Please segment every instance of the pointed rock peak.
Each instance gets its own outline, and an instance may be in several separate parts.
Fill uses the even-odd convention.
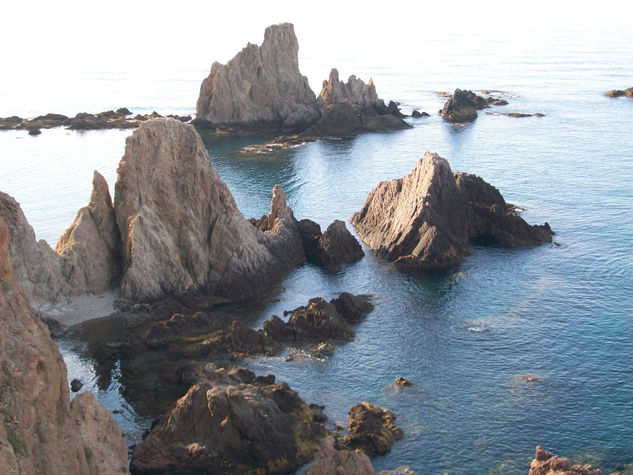
[[[89,207],[96,207],[103,203],[107,204],[107,206],[112,207],[112,201],[110,193],[108,184],[104,177],[97,171],[95,169],[93,179],[93,188],[89,204]]]
[[[339,82],[339,73],[337,69],[336,68],[332,68],[329,75],[329,82],[331,83],[335,82]]]
[[[269,217],[269,223],[273,224],[276,218],[285,218],[288,212],[288,208],[286,202],[286,196],[280,184],[276,184],[273,189],[273,192]]]
[[[296,36],[294,30],[294,25],[291,23],[279,23],[281,24],[272,25],[266,28],[264,38],[264,42],[270,41],[274,42],[276,41],[283,40],[289,37],[293,39],[296,44],[297,42]]]

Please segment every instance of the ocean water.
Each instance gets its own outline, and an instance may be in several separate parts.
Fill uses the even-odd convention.
[[[274,373],[309,402],[324,403],[330,421],[345,424],[348,408],[364,399],[393,410],[405,435],[388,454],[372,461],[378,470],[406,464],[423,474],[526,473],[536,445],[596,466],[608,473],[633,463],[633,135],[631,131],[633,100],[604,98],[607,89],[633,87],[633,65],[627,45],[633,44],[631,31],[602,31],[593,35],[582,31],[498,38],[492,33],[419,37],[419,43],[399,54],[386,47],[321,56],[315,53],[300,56],[301,66],[316,92],[333,65],[345,76],[373,77],[381,98],[399,100],[405,113],[414,108],[431,113],[431,117],[410,121],[413,129],[386,134],[366,134],[353,139],[322,141],[268,155],[244,156],[240,147],[267,139],[263,137],[221,138],[202,132],[213,165],[233,193],[245,217],[257,217],[268,211],[273,186],[280,182],[297,217],[314,219],[324,228],[334,219],[348,220],[379,181],[407,175],[427,149],[447,158],[454,170],[476,173],[497,187],[508,201],[524,208],[523,217],[533,225],[548,221],[555,233],[554,244],[522,249],[476,248],[463,265],[451,271],[434,274],[399,272],[365,248],[366,258],[331,275],[307,263],[286,277],[280,295],[251,314],[253,325],[320,295],[329,299],[343,291],[372,294],[375,310],[355,328],[356,338],[322,359],[298,352],[292,362],[284,356],[251,359],[244,363],[258,373]],[[92,171],[98,169],[113,187],[127,131],[73,132],[54,128],[32,138],[22,131],[0,133],[0,189],[16,197],[38,236],[53,245],[90,196]],[[0,116],[105,110],[125,105],[136,112],[193,113],[199,85],[208,72],[209,63],[155,71],[87,71],[58,79],[66,86],[56,96],[35,101],[3,93]],[[99,376],[103,372],[78,340],[60,340],[71,378],[80,376],[119,420],[130,442],[137,441],[152,418],[123,396],[117,361],[110,362],[110,378],[104,382]],[[545,113],[545,117],[512,118],[480,112],[478,120],[464,126],[445,123],[436,113],[445,101],[435,93],[456,88],[502,91],[510,103],[487,111]],[[399,375],[415,382],[413,388],[399,389],[392,384]],[[110,94],[76,95],[73,90],[99,91],[106,80]],[[535,375],[539,382],[522,383],[521,375]]]

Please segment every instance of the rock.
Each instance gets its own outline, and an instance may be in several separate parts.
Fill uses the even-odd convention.
[[[456,89],[451,97],[448,99],[440,113],[443,118],[451,122],[464,122],[471,121],[477,118],[477,110],[488,107],[487,101],[482,97],[475,94],[471,91],[463,91],[460,89]]]
[[[491,97],[487,97],[486,100],[487,104],[494,105],[508,105],[508,103],[506,100],[490,96]]]
[[[414,383],[402,377],[398,377],[395,382],[397,386],[404,388],[405,387],[410,387],[414,385]]]
[[[412,115],[413,118],[418,118],[427,117],[431,116],[428,113],[424,112],[420,112],[417,110],[413,110]]]
[[[125,154],[120,162],[115,190],[114,208],[122,239],[124,268],[121,284],[121,295],[131,300],[146,301],[171,296],[203,295],[211,299],[244,300],[260,296],[272,289],[286,273],[305,259],[298,226],[280,188],[276,186],[273,198],[273,222],[268,224],[265,232],[258,232],[240,213],[230,192],[211,165],[207,150],[193,127],[172,119],[158,119],[143,123],[127,140]]]
[[[28,130],[28,134],[32,136],[40,135],[41,134],[41,130],[37,128],[31,128]]]
[[[314,464],[303,473],[306,475],[328,475],[332,474],[343,475],[374,475],[375,472],[368,456],[362,452],[346,450],[336,450],[334,437],[328,436],[322,440],[319,450],[316,455]]]
[[[311,410],[286,383],[268,383],[258,380],[252,372],[243,368],[227,371],[209,366],[205,371],[201,381],[190,388],[186,395],[177,401],[143,441],[134,449],[130,469],[135,473],[239,473],[290,473],[311,459],[326,431],[321,424],[314,422]]]
[[[383,101],[379,99],[372,79],[366,84],[354,75],[350,76],[347,83],[339,80],[339,74],[337,69],[333,68],[330,73],[329,79],[323,82],[322,90],[317,99],[320,106],[324,108],[329,105],[345,103],[349,103],[360,109],[365,109],[374,108],[381,111],[385,106]]]
[[[365,319],[368,313],[370,313],[374,308],[373,304],[370,301],[370,296],[366,295],[361,295],[355,296],[347,292],[342,292],[339,297],[332,300],[330,302],[336,309],[339,314],[350,324],[359,322]]]
[[[107,183],[101,174],[95,171],[93,181],[93,189],[88,206],[80,209],[74,222],[65,232],[56,245],[55,252],[64,258],[63,263],[63,273],[70,278],[72,288],[84,288],[94,294],[100,294],[118,284],[121,272],[121,247],[119,231],[112,202]]]
[[[329,270],[335,270],[344,264],[356,262],[364,256],[364,252],[358,242],[347,229],[344,222],[336,219],[327,229],[325,233],[321,233],[320,225],[310,220],[305,219],[299,222],[299,227],[307,260]]]
[[[83,386],[83,383],[78,379],[73,379],[70,384],[71,390],[72,392],[76,392],[80,391]]]
[[[313,421],[321,423],[325,423],[328,419],[324,412],[325,406],[321,404],[310,404],[309,407],[313,414]]]
[[[458,189],[448,162],[437,154],[428,152],[418,162],[412,173],[403,178],[380,183],[369,195],[363,209],[352,217],[351,221],[356,227],[359,235],[380,257],[395,261],[397,265],[412,266],[427,268],[444,268],[459,264],[468,252],[467,243],[467,216],[466,201]]]
[[[384,410],[377,406],[367,402],[361,402],[351,408],[349,412],[348,429],[348,435],[340,440],[346,446],[354,450],[361,450],[370,457],[383,454],[388,453],[395,442],[403,437],[403,431],[394,425],[395,415],[390,411]]]
[[[132,114],[132,112],[128,109],[124,107],[125,108],[120,108],[116,110],[116,114],[119,116],[122,116],[126,117]]]
[[[380,183],[369,195],[363,209],[351,218],[361,238],[380,256],[393,261],[395,266],[431,269],[448,268],[459,264],[469,252],[468,245],[470,241],[482,244],[491,244],[509,247],[536,245],[551,241],[553,233],[547,223],[541,226],[531,226],[518,216],[511,206],[507,205],[498,191],[479,177],[463,173],[453,174],[447,161],[438,155],[427,152],[411,173],[403,178]]]
[[[25,120],[17,116],[12,116],[5,118],[0,118],[0,130],[10,130],[18,128],[23,122]]]
[[[0,287],[0,388],[0,447],[0,465],[5,473],[72,473],[103,474],[127,473],[127,448],[117,424],[91,394],[78,395],[79,401],[70,404],[66,368],[57,346],[51,339],[45,324],[31,314],[27,306],[24,292],[12,273],[8,240],[12,238],[9,228],[0,217],[0,276],[2,280]]]
[[[616,97],[627,96],[633,98],[633,87],[623,90],[616,90],[618,89],[611,90],[604,94],[608,97],[614,98]]]
[[[535,456],[530,466],[529,475],[602,475],[602,471],[598,469],[593,469],[590,464],[582,466],[577,464],[575,466],[569,459],[556,456],[549,452],[544,450],[542,446],[537,446]]]
[[[69,119],[67,116],[60,114],[49,113],[43,116],[38,116],[32,119],[25,119],[19,127],[27,130],[32,129],[39,129],[43,128],[45,129],[57,127],[61,126],[66,124]]]
[[[390,101],[387,107],[387,111],[386,113],[394,116],[398,118],[402,118],[406,117],[406,115],[401,113],[398,107],[398,104],[393,101]]]
[[[196,109],[196,125],[228,128],[251,129],[266,129],[286,131],[299,131],[304,130],[319,119],[319,114],[314,93],[310,88],[306,77],[301,75],[298,64],[298,44],[293,25],[288,23],[267,27],[261,47],[249,43],[244,49],[225,65],[213,63],[210,74],[202,83]]]

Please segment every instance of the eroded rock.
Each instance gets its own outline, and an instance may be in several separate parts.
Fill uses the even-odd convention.
[[[178,473],[184,471],[214,473],[262,473],[266,472],[289,473],[301,466],[312,458],[326,432],[321,424],[314,422],[311,410],[287,384],[264,381],[255,377],[254,373],[244,368],[218,369],[210,365],[199,382],[190,388],[186,395],[176,402],[149,434],[134,450],[131,465],[133,473]]]
[[[394,443],[403,437],[403,431],[394,425],[395,416],[391,411],[385,410],[377,406],[367,402],[361,402],[351,408],[349,412],[348,429],[348,435],[341,439],[341,442],[348,447],[355,450],[360,450],[371,457],[389,452]]]
[[[633,87],[623,90],[618,90],[616,89],[608,91],[605,95],[612,98],[626,96],[633,98]]]

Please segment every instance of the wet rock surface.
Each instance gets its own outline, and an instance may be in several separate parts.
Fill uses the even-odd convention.
[[[348,435],[341,439],[341,443],[348,448],[355,450],[359,450],[371,457],[389,452],[396,441],[402,438],[404,434],[402,430],[394,425],[395,416],[391,411],[385,410],[377,406],[367,402],[361,402],[351,408],[349,412],[348,431]]]
[[[440,269],[458,265],[470,252],[468,248],[469,241],[510,247],[536,245],[551,241],[553,233],[547,223],[541,226],[531,226],[516,214],[515,208],[507,204],[496,189],[475,175],[460,173],[453,174],[447,161],[438,155],[427,152],[410,174],[403,178],[380,183],[369,195],[362,210],[352,216],[352,221],[360,236],[379,256],[393,261],[396,266],[413,268]]]
[[[326,434],[324,427],[313,420],[312,411],[286,383],[276,383],[269,378],[261,379],[249,370],[242,368],[234,368],[228,371],[210,365],[205,369],[201,380],[190,388],[186,395],[176,402],[169,411],[134,450],[131,465],[132,473],[209,473],[264,472],[289,473],[309,461],[318,448],[320,441]]]

